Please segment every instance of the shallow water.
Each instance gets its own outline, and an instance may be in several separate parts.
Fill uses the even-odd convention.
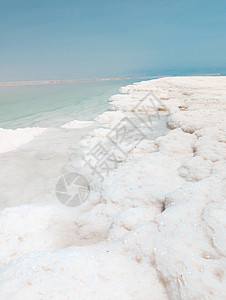
[[[80,120],[90,120],[108,109],[108,100],[111,95],[116,94],[121,86],[131,84],[135,80],[128,80],[106,81],[75,82],[76,83],[64,83],[43,85],[13,86],[0,86],[0,127],[14,129],[20,127],[32,127],[36,126],[43,127],[53,127],[61,125],[75,119]]]

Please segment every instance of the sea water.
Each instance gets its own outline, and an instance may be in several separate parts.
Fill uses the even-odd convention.
[[[90,120],[108,109],[108,100],[110,96],[118,92],[120,87],[135,82],[132,79],[116,80],[94,81],[84,82],[62,83],[54,84],[11,86],[0,86],[0,128],[9,128],[14,129],[20,127],[55,127],[67,123],[67,122],[75,119],[80,120]]]

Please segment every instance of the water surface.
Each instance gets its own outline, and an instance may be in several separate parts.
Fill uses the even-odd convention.
[[[6,86],[0,86],[0,127],[5,128],[32,127],[36,126],[43,127],[51,127],[58,126],[75,119],[80,120],[90,120],[108,109],[108,100],[110,96],[118,92],[119,87],[133,83],[135,80],[128,80],[106,81],[75,82],[76,83],[63,83],[43,85]]]

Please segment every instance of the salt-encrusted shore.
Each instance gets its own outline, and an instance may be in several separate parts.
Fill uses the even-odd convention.
[[[123,94],[113,96],[110,100],[111,110],[98,117],[96,121],[99,125],[81,144],[87,154],[98,141],[104,142],[109,128],[114,128],[116,120],[121,120],[131,113],[147,92],[153,92],[161,101],[155,103],[158,110],[163,115],[169,112],[168,124],[171,130],[167,135],[151,140],[142,140],[124,162],[101,182],[94,178],[92,191],[88,200],[75,213],[58,205],[27,205],[3,209],[0,218],[0,281],[0,299],[127,299],[190,299],[225,299],[226,289],[226,204],[225,200],[226,190],[226,77],[173,77],[137,83],[120,89]],[[129,145],[124,144],[125,152]]]
[[[20,128],[13,130],[0,128],[0,154],[8,152],[16,149],[22,145],[27,143],[34,139],[34,137],[35,137],[41,134],[45,131],[45,128],[42,128],[35,127],[31,128]]]

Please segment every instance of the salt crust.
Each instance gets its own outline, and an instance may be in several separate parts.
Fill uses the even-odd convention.
[[[14,130],[10,129],[6,129],[0,128],[0,153],[3,153],[8,152],[14,150],[22,145],[27,143],[34,139],[34,137],[39,135],[45,131],[47,129],[43,128],[34,127],[32,128],[19,128]]]
[[[84,121],[74,120],[72,121],[71,121],[61,126],[61,128],[73,129],[76,128],[83,128],[91,125],[95,122],[89,121]]]
[[[211,299],[224,300],[226,292],[226,277],[225,273],[226,259],[226,208],[225,199],[226,191],[225,178],[226,172],[225,123],[226,115],[225,111],[226,77],[177,77],[141,82],[120,89],[124,96],[114,96],[111,100],[115,108],[129,111],[145,92],[155,92],[164,104],[169,105],[172,114],[169,119],[169,125],[173,130],[169,134],[154,141],[145,141],[127,159],[124,163],[110,173],[102,183],[97,181],[88,201],[78,209],[75,215],[59,207],[30,205],[14,208],[8,208],[2,211],[0,220],[1,248],[1,264],[6,266],[0,270],[0,295],[1,299],[90,299]],[[93,137],[102,141],[104,132],[100,130],[93,133]],[[102,117],[108,122],[113,122],[115,111]]]

